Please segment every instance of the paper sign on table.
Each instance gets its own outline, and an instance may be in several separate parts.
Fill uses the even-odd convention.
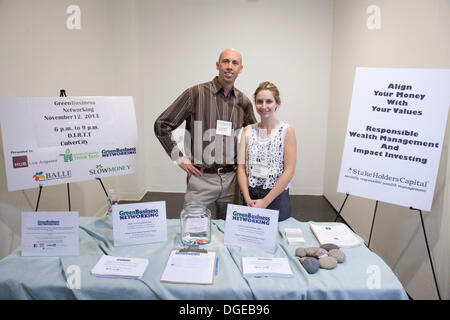
[[[226,245],[231,245],[243,247],[259,249],[272,254],[276,251],[276,246],[278,227],[278,219],[279,213],[277,210],[263,209],[229,204],[227,210],[224,243]]]
[[[122,246],[142,244],[161,242],[167,241],[167,231],[166,210],[165,201],[159,201],[155,202],[140,203],[113,205],[112,209],[113,221],[114,246]]]
[[[79,235],[78,230],[79,224],[78,219],[79,215],[78,212],[22,212],[21,241],[22,256],[77,256],[79,253]]]

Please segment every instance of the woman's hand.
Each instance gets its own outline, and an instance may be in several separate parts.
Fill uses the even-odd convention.
[[[264,209],[269,205],[265,199],[258,199],[256,200],[252,200],[252,204],[249,206],[253,207],[260,208]]]
[[[250,199],[246,199],[245,201],[247,205],[247,206],[252,207],[254,206],[255,200]]]

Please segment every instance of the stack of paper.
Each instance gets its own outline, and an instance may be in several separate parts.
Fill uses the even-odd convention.
[[[172,250],[165,269],[161,278],[161,282],[175,283],[198,284],[208,285],[214,283],[214,277],[216,269],[216,250],[211,250],[203,252],[193,252],[181,251],[177,248]]]
[[[357,246],[361,244],[361,242],[347,226],[343,224],[318,224],[310,223],[310,227],[312,231],[318,240],[321,246],[326,243],[331,243],[336,245],[340,247],[350,247]]]
[[[116,257],[105,255],[103,255],[98,262],[91,271],[91,274],[97,277],[114,278],[140,279],[145,271],[147,267],[148,263],[148,259],[130,258]]]
[[[305,241],[305,240],[302,236],[302,230],[299,228],[285,228],[285,233],[287,240],[289,244],[293,244],[304,243]]]
[[[243,257],[242,260],[243,272],[243,276],[248,278],[251,277],[274,277],[289,278],[293,276],[292,272],[289,266],[288,259],[286,258],[277,258],[255,257]]]

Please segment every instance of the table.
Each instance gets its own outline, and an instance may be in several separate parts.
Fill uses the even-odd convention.
[[[225,220],[212,220],[212,243],[201,247],[212,250],[216,250],[219,258],[217,275],[213,285],[206,285],[161,283],[160,279],[172,248],[181,246],[179,219],[167,219],[168,242],[121,247],[113,247],[113,232],[111,215],[101,218],[79,217],[79,256],[57,257],[22,257],[20,247],[0,261],[0,299],[162,299],[173,300],[177,299],[200,300],[249,300],[254,299],[275,300],[328,299],[408,299],[407,294],[396,276],[381,258],[363,245],[352,248],[342,248],[346,255],[346,261],[332,270],[320,269],[317,273],[309,275],[294,255],[297,245],[289,245],[283,232],[284,228],[301,228],[306,242],[300,246],[318,246],[318,242],[310,230],[308,222],[301,222],[291,218],[279,223],[279,232],[277,248],[274,256],[259,250],[224,245]],[[141,279],[118,279],[98,278],[91,275],[90,271],[103,254],[122,257],[149,258],[149,266]],[[243,278],[241,258],[246,256],[281,257],[288,258],[294,277],[289,279],[277,278]],[[66,280],[72,276],[72,266],[80,267],[80,289],[69,289]],[[371,275],[369,271],[374,267],[379,271],[380,289],[370,289],[367,284]]]

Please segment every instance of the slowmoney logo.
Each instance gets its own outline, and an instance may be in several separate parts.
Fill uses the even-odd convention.
[[[43,171],[39,172],[36,172],[35,176],[34,174],[33,177],[34,178],[36,182],[40,180],[44,180],[45,178],[45,174],[44,176]]]

